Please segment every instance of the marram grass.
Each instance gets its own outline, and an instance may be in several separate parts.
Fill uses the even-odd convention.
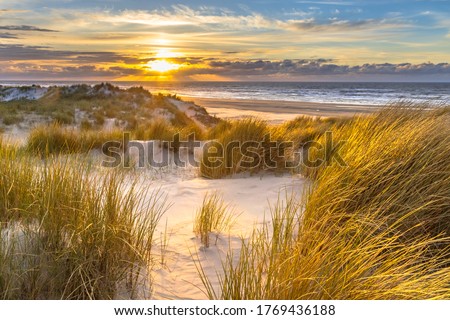
[[[303,202],[291,197],[272,208],[273,226],[266,225],[243,243],[238,260],[230,253],[224,265],[223,276],[220,277],[221,289],[215,292],[203,273],[202,277],[210,298],[233,299],[450,299],[450,218],[450,112],[446,109],[435,111],[396,108],[384,110],[374,115],[354,119],[342,126],[336,126],[332,130],[336,138],[348,141],[340,151],[348,166],[332,165],[305,171],[312,180],[311,189]]]
[[[1,148],[0,154],[0,224],[1,228],[0,249],[0,299],[110,299],[122,297],[140,298],[149,293],[144,289],[151,285],[149,275],[154,230],[165,209],[165,198],[156,193],[149,195],[118,170],[102,171],[94,170],[82,159],[51,157],[43,161],[24,154],[18,154]]]
[[[216,232],[218,237],[219,233],[228,230],[236,220],[237,216],[232,208],[225,203],[221,195],[217,193],[206,194],[203,200],[202,206],[197,211],[194,222],[194,231],[200,238],[201,243],[206,247],[210,247],[210,237],[212,232]]]
[[[94,149],[101,149],[104,143],[111,141],[122,143],[124,131],[117,128],[113,130],[94,130],[90,129],[86,130],[81,130],[65,127],[57,123],[38,126],[31,130],[27,140],[26,149],[29,153],[44,156],[59,154],[77,154],[86,153]]]
[[[182,126],[174,126],[165,119],[157,118],[151,121],[147,121],[133,129],[122,128],[116,127],[109,130],[104,129],[86,128],[77,129],[56,123],[38,126],[32,129],[27,140],[26,149],[29,153],[44,156],[59,154],[83,154],[95,149],[102,149],[105,143],[111,141],[118,142],[121,147],[124,148],[125,137],[132,140],[161,140],[171,144],[172,149],[176,151],[180,148],[179,143],[172,143],[177,134],[179,137],[179,141],[187,141],[194,136],[196,140],[201,140],[204,135],[204,130],[194,123],[192,123]]]
[[[216,158],[209,159],[204,157],[200,165],[200,174],[207,178],[218,179],[240,173],[253,173],[262,171],[287,172],[295,169],[288,165],[295,157],[294,152],[306,143],[317,139],[334,125],[339,126],[347,122],[347,119],[300,117],[282,124],[272,125],[263,120],[256,118],[248,118],[232,121],[222,121],[208,131],[207,137],[222,146],[223,150],[220,165],[216,164]],[[253,142],[251,147],[245,146],[247,142]],[[269,142],[275,145],[268,146]]]

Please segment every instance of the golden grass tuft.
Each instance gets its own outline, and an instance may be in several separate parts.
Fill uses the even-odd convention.
[[[210,247],[210,235],[213,231],[217,232],[216,242],[219,233],[229,229],[236,220],[237,216],[229,206],[225,204],[223,198],[217,193],[210,194],[206,194],[203,200],[202,206],[200,207],[195,216],[194,229],[195,234],[200,237],[201,243],[206,247]]]
[[[340,153],[349,166],[341,167],[337,163],[305,171],[314,182],[304,204],[292,198],[275,206],[272,214],[275,222],[272,227],[267,225],[243,243],[238,262],[231,252],[225,262],[220,292],[214,292],[203,275],[210,298],[234,299],[450,299],[450,239],[449,235],[450,227],[450,112],[443,110],[433,111],[402,108],[390,108],[367,117],[357,117],[344,125],[332,127],[335,139],[347,141]]]
[[[151,267],[153,236],[157,224],[166,208],[166,199],[158,194],[148,194],[119,170],[101,171],[92,170],[89,164],[82,159],[50,157],[43,162],[26,154],[21,154],[1,149],[0,165],[0,299],[112,299],[124,296],[130,298],[143,297],[143,288],[148,287],[148,268]]]
[[[26,149],[31,153],[43,156],[55,154],[65,154],[86,153],[94,149],[101,149],[104,143],[110,141],[115,141],[122,144],[123,138],[123,131],[119,129],[98,131],[90,129],[80,130],[75,129],[62,126],[56,123],[48,125],[42,125],[35,128],[30,132],[27,142]]]
[[[274,129],[278,136],[282,136],[287,141],[292,141],[297,149],[298,148],[308,142],[317,140],[320,137],[333,126],[339,127],[349,122],[350,118],[325,118],[305,116],[300,116],[292,120],[276,126]]]
[[[227,125],[226,123],[222,124],[211,133],[216,136],[215,140],[223,147],[223,156],[220,165],[211,165],[210,160],[204,158],[200,165],[200,172],[202,176],[215,179],[242,172],[254,172],[260,170],[262,164],[258,164],[250,169],[243,166],[243,162],[249,160],[247,156],[252,152],[257,152],[262,158],[263,152],[259,146],[243,152],[238,148],[226,147],[236,143],[241,143],[250,141],[259,143],[264,141],[264,137],[269,133],[268,125],[266,122],[256,118],[248,118],[231,122]]]
[[[262,170],[280,172],[293,171],[292,163],[295,159],[295,152],[306,143],[316,140],[333,126],[341,126],[350,120],[346,119],[318,118],[300,116],[293,120],[279,125],[270,125],[266,122],[257,118],[249,118],[233,121],[222,121],[208,131],[207,137],[221,145],[224,151],[222,165],[215,165],[216,159],[203,159],[200,168],[201,176],[216,179],[243,172],[255,173]],[[237,148],[231,148],[227,149],[227,145],[237,142],[241,145],[249,141],[259,143],[254,147],[241,149]],[[256,153],[260,162],[248,167],[247,163],[252,162]],[[276,148],[267,146],[268,141],[277,143]]]

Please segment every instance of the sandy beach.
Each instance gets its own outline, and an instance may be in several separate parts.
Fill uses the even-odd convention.
[[[350,117],[356,114],[368,114],[378,110],[381,106],[375,105],[346,104],[334,103],[322,103],[294,101],[261,100],[235,99],[200,98],[196,97],[182,96],[182,100],[191,101],[205,108],[211,114],[221,118],[239,118],[245,115],[257,116],[273,122],[280,122],[292,119],[300,115],[327,117]]]

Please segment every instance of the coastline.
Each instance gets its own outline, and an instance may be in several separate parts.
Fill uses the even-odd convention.
[[[360,114],[369,114],[380,109],[380,105],[365,105],[342,103],[325,103],[311,102],[289,101],[246,99],[231,99],[209,98],[204,98],[188,96],[179,96],[186,101],[191,101],[198,105],[203,107],[212,115],[222,118],[238,118],[246,115],[257,116],[268,120],[277,122],[289,120],[301,115],[325,117],[349,117]]]

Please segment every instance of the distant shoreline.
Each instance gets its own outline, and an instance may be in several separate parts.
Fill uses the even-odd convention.
[[[246,99],[231,99],[209,98],[203,98],[187,96],[179,96],[186,101],[191,101],[205,108],[210,114],[215,115],[221,118],[230,118],[239,117],[246,114],[258,116],[263,118],[268,117],[268,120],[279,121],[288,120],[301,115],[327,117],[350,117],[359,114],[369,114],[378,110],[382,107],[378,105],[365,105],[342,103],[326,103],[312,102],[290,101]]]

